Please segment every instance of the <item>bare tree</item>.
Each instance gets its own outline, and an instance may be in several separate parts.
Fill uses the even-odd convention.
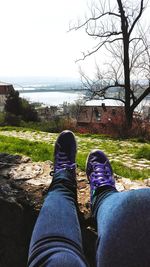
[[[107,51],[107,54],[111,55],[111,59],[107,65],[106,71],[101,71],[100,67],[97,67],[96,79],[91,80],[82,72],[81,74],[84,84],[91,94],[91,99],[95,96],[120,100],[124,105],[125,115],[128,128],[132,126],[133,113],[135,109],[139,104],[150,92],[150,53],[149,32],[149,28],[145,26],[142,29],[144,22],[140,24],[147,5],[144,0],[118,0],[114,1],[108,0],[100,0],[98,1],[94,0],[90,9],[90,16],[82,23],[79,22],[78,25],[71,28],[70,29],[78,30],[84,27],[87,34],[95,39],[96,45],[89,51],[83,53],[82,60],[105,47]],[[116,92],[112,95],[108,94],[110,88]]]

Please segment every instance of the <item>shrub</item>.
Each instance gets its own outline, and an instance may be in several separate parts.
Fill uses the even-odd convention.
[[[5,105],[5,108],[4,108],[7,115],[5,116],[6,120],[7,125],[8,124],[10,120],[10,114],[12,114],[16,116],[18,116],[23,119],[21,120],[28,121],[38,121],[38,116],[36,111],[32,105],[25,99],[19,97],[19,92],[15,91],[11,91],[7,97]],[[17,123],[13,124],[12,124],[13,122],[12,121],[10,125],[17,125]],[[18,119],[18,121],[21,119],[17,118],[19,119],[16,118],[16,122]]]
[[[38,116],[37,112],[34,107],[34,106],[30,104],[27,100],[22,98],[21,101],[22,109],[21,114],[22,120],[27,121],[25,122],[32,121],[37,122],[38,120]]]
[[[5,121],[5,116],[4,112],[0,112],[0,126],[3,126]]]
[[[20,117],[14,114],[8,112],[6,113],[5,114],[5,124],[12,126],[20,126],[20,121],[21,121]]]
[[[54,119],[47,122],[46,121],[36,122],[29,122],[21,121],[20,125],[21,127],[30,128],[34,130],[42,131],[47,132],[51,132],[55,133],[56,132],[60,132],[66,129],[68,129],[74,131],[75,129],[75,122],[72,120],[65,119],[60,117],[56,118],[58,119],[54,118]]]
[[[13,114],[17,116],[17,115],[21,115],[22,111],[22,107],[21,98],[19,96],[19,92],[14,90],[12,90],[8,95],[6,99],[5,105],[5,109],[4,107],[6,113]]]

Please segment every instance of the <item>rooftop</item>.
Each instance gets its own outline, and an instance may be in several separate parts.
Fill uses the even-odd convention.
[[[1,82],[0,80],[0,86],[8,86],[12,84],[10,84],[5,82]]]
[[[4,83],[0,82],[0,95],[6,95],[13,91],[14,91],[13,85],[12,84]]]

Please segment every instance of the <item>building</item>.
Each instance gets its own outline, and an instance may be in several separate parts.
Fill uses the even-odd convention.
[[[48,121],[52,119],[56,116],[58,115],[58,108],[56,106],[52,106],[50,107],[40,107],[36,109],[37,113],[38,113],[38,117],[43,121]]]
[[[78,125],[84,126],[83,125],[102,124],[106,124],[111,121],[111,122],[115,122],[118,117],[123,113],[124,108],[121,106],[105,106],[105,104],[102,104],[102,106],[80,106],[80,107],[77,120]]]
[[[150,121],[150,105],[145,105],[147,106],[143,106],[142,109],[142,119]]]
[[[5,83],[1,83],[0,81],[0,112],[4,111],[4,108],[7,95],[11,92],[14,91],[13,85]]]
[[[82,127],[91,131],[96,132],[96,131],[103,134],[115,134],[117,131],[116,126],[117,126],[123,122],[124,118],[124,107],[122,106],[106,106],[103,102],[101,106],[80,106],[80,108],[78,114],[77,123],[77,127]]]

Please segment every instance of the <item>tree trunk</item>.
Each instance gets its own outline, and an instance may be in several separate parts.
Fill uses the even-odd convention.
[[[121,27],[123,38],[123,58],[124,72],[124,76],[125,94],[125,115],[127,127],[130,128],[132,127],[132,120],[133,114],[130,107],[131,106],[130,93],[130,69],[129,50],[129,39],[128,26],[128,22],[124,9],[123,5],[121,0],[117,0],[120,13],[121,17]]]
[[[131,108],[125,107],[125,116],[126,126],[129,131],[132,127],[133,117],[133,111],[131,111]]]

